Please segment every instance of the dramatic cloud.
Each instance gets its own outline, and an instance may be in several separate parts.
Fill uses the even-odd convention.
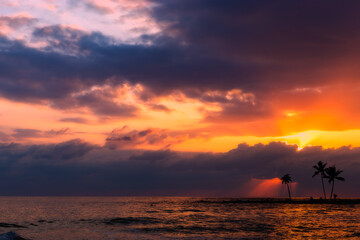
[[[28,47],[21,42],[2,38],[0,44],[2,54],[0,65],[3,72],[0,83],[0,94],[6,98],[23,101],[61,100],[85,89],[108,83],[110,78],[112,84],[116,86],[125,80],[133,84],[141,83],[156,95],[166,95],[175,90],[183,91],[191,97],[208,101],[202,93],[218,91],[226,92],[235,89],[255,98],[256,105],[252,106],[240,100],[241,104],[225,104],[223,99],[219,96],[212,99],[224,104],[220,117],[212,116],[208,119],[221,118],[221,115],[236,119],[247,119],[249,115],[257,118],[275,114],[269,103],[275,98],[274,92],[281,93],[298,89],[312,89],[337,83],[339,78],[345,83],[353,83],[359,74],[358,68],[353,63],[358,61],[357,40],[360,36],[354,30],[360,23],[356,12],[358,2],[350,1],[340,6],[336,1],[329,1],[325,9],[321,3],[294,3],[282,0],[272,5],[265,1],[246,2],[232,1],[168,1],[154,0],[151,15],[163,27],[160,33],[141,36],[138,40],[141,44],[130,44],[122,43],[99,32],[89,32],[62,25],[47,26],[35,29],[33,33],[34,41],[41,41],[46,46],[40,49]],[[92,106],[95,114],[118,114],[131,115],[132,107],[119,105],[106,100],[107,110],[102,111],[96,106]],[[83,3],[96,9],[103,9],[96,2],[84,1]],[[21,24],[24,20],[13,21],[14,26]],[[17,69],[21,62],[22,70]]]
[[[33,33],[33,37],[37,40],[42,41],[40,40],[45,40],[48,46],[44,50],[51,51],[57,51],[61,53],[68,54],[81,54],[78,43],[86,34],[85,32],[74,28],[59,25],[53,26],[48,26],[40,28],[36,28]]]
[[[87,194],[106,195],[155,195],[236,196],[241,197],[254,196],[254,189],[265,191],[256,193],[256,196],[286,196],[286,192],[275,178],[290,173],[296,184],[292,186],[296,196],[309,196],[318,197],[322,194],[320,179],[312,178],[313,171],[312,166],[320,160],[335,165],[344,172],[345,182],[336,182],[335,191],[340,197],[356,195],[360,180],[357,172],[359,171],[360,149],[356,148],[323,149],[319,147],[308,147],[299,152],[296,146],[273,142],[267,145],[260,144],[253,146],[241,144],[235,149],[226,153],[217,154],[205,153],[185,153],[168,151],[110,150],[102,148],[77,140],[57,144],[24,146],[16,144],[0,144],[1,178],[0,184],[4,194],[18,194],[24,191],[42,195],[46,194],[77,195]],[[273,189],[280,189],[279,193],[271,193],[264,186]],[[143,135],[140,131],[137,135]]]
[[[292,88],[328,84],[329,80],[346,72],[352,75],[359,73],[349,59],[356,58],[356,52],[350,53],[352,49],[356,49],[356,40],[359,36],[355,26],[360,24],[356,9],[360,6],[355,0],[339,5],[338,1],[328,1],[325,8],[322,2],[303,1],[299,2],[279,1],[272,3],[263,0],[255,1],[220,1],[216,0],[174,1],[154,0],[158,4],[154,12],[156,19],[164,24],[164,31],[171,35],[174,35],[188,46],[198,50],[203,49],[211,56],[217,56],[239,66],[233,79],[224,75],[221,79],[222,86],[228,84],[250,91],[273,88]]]
[[[104,88],[97,88],[86,91],[86,90],[72,95],[69,97],[61,101],[57,101],[53,102],[52,106],[58,108],[62,109],[66,109],[86,107],[96,114],[102,116],[117,116],[130,117],[135,116],[137,111],[137,107],[131,104],[117,101],[116,100],[119,96],[116,88],[110,88],[108,86]]]
[[[150,45],[137,45],[133,46],[124,44],[109,45],[109,39],[98,33],[91,34],[52,26],[36,30],[34,35],[38,37],[45,35],[53,47],[66,52],[81,51],[90,54],[79,62],[71,58],[38,52],[34,49],[16,49],[21,52],[32,51],[31,55],[17,56],[27,63],[26,58],[38,59],[37,63],[46,62],[52,71],[42,77],[49,78],[48,74],[55,76],[63,69],[68,69],[61,75],[66,74],[80,79],[90,85],[89,77],[101,81],[115,75],[121,78],[151,86],[158,91],[168,89],[189,87],[227,89],[237,88],[252,92],[257,92],[267,89],[290,89],[300,87],[312,87],[330,83],[328,78],[345,73],[358,76],[358,71],[351,62],[357,59],[356,42],[358,35],[352,26],[358,25],[356,2],[350,1],[339,6],[336,1],[329,1],[325,9],[321,3],[306,4],[280,1],[272,5],[265,1],[246,2],[232,1],[162,1],[158,0],[152,16],[164,26],[162,34],[142,36],[143,41],[149,41]],[[28,65],[34,72],[38,71],[39,64]],[[9,49],[8,54],[15,50]],[[344,56],[347,60],[343,61]]]
[[[287,173],[293,174],[297,195],[319,194],[311,175],[311,166],[320,160],[338,165],[352,183],[341,184],[337,193],[350,196],[358,186],[359,149],[347,147],[333,149],[325,147],[348,145],[360,146],[360,117],[359,48],[360,32],[359,1],[351,0],[340,3],[334,0],[323,2],[306,0],[297,2],[285,0],[271,2],[264,0],[241,1],[237,0],[114,0],[44,1],[0,2],[0,142],[0,161],[4,162],[0,175],[4,194],[23,194],[26,189],[31,189],[32,194],[98,194],[148,194],[191,195],[200,190],[210,195],[253,196],[263,188],[279,189],[277,176]],[[234,147],[239,142],[247,142],[226,153],[185,153],[172,150],[220,152]],[[260,142],[267,143],[276,140],[300,144],[303,150],[282,143],[256,144]],[[85,139],[66,142],[70,137]],[[304,147],[311,144],[324,147]],[[46,141],[52,145],[40,145]]]

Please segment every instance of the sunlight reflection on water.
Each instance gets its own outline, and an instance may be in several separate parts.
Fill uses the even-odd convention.
[[[49,239],[171,239],[183,238],[188,239],[299,239],[305,238],[316,239],[360,239],[360,204],[337,205],[325,204],[296,204],[274,203],[248,203],[224,202],[220,199],[182,198],[156,198],[76,197],[65,197],[61,198],[51,197],[0,197],[0,223],[17,224],[8,226],[0,224],[1,232],[15,231],[25,238],[42,240]]]

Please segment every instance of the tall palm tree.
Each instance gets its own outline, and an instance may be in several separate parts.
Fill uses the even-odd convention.
[[[289,174],[285,174],[282,178],[281,176],[282,184],[286,184],[287,186],[289,196],[289,200],[291,200],[291,194],[289,184],[292,180]]]
[[[334,165],[325,169],[326,173],[326,178],[328,178],[328,182],[333,184],[332,185],[332,186],[330,198],[331,199],[333,195],[334,185],[335,180],[344,181],[346,180],[344,178],[339,176],[343,171],[336,169],[335,165]]]
[[[312,177],[317,176],[315,175],[322,174],[320,175],[321,177],[322,187],[323,189],[324,199],[326,199],[326,194],[325,190],[324,183],[323,179],[326,178],[326,173],[325,175],[326,167],[327,163],[323,163],[322,161],[319,161],[316,166],[315,164],[313,167],[316,171],[314,173]]]

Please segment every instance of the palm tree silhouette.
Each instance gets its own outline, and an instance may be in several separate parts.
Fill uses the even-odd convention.
[[[287,186],[289,197],[290,202],[291,200],[291,196],[289,184],[292,180],[289,174],[285,174],[282,178],[281,176],[282,184],[286,184]]]
[[[336,169],[335,165],[334,165],[325,169],[326,173],[327,176],[325,177],[329,179],[328,182],[333,184],[332,185],[332,186],[330,198],[331,199],[333,195],[334,185],[335,180],[344,181],[346,180],[344,178],[339,176],[343,171]]]
[[[315,164],[313,167],[316,171],[314,173],[312,177],[317,176],[315,175],[321,174],[322,187],[323,189],[324,199],[326,199],[326,194],[325,190],[324,183],[323,179],[326,178],[326,173],[325,175],[326,167],[327,163],[323,163],[322,161],[319,161],[316,166]]]

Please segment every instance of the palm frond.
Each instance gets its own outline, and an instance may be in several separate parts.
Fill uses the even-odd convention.
[[[285,174],[282,178],[281,176],[282,184],[286,184],[292,181],[292,180],[289,174]]]
[[[345,181],[346,180],[342,177],[336,177],[336,179],[341,181]]]

